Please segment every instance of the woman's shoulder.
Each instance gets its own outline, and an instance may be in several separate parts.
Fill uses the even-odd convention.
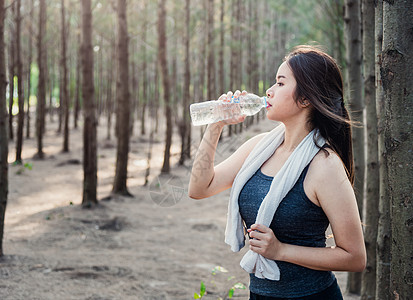
[[[315,183],[331,183],[345,179],[347,179],[347,175],[345,169],[345,167],[339,155],[332,149],[327,147],[320,150],[315,156],[310,164],[309,168],[308,173],[313,179]]]

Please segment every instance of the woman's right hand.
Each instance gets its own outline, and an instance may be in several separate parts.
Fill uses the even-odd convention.
[[[232,91],[228,91],[226,94],[222,94],[218,99],[224,102],[231,102],[232,98],[237,98],[241,95],[246,95],[247,93],[245,90],[241,92],[238,89],[234,94]],[[233,117],[218,122],[218,124],[222,125],[223,126],[227,125],[231,125],[240,123],[244,121],[246,117],[245,115],[240,115],[242,116]]]

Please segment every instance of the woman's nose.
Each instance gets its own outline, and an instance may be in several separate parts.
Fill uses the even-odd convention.
[[[267,97],[270,98],[273,96],[273,91],[272,93],[271,89],[268,89],[266,92]]]

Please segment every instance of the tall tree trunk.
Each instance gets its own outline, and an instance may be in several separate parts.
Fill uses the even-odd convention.
[[[159,78],[159,55],[157,55],[157,59],[154,60],[154,94],[153,92],[154,97],[149,99],[154,99],[154,109],[155,125],[154,132],[158,134],[159,124],[159,117],[160,99]],[[151,102],[153,101],[148,101]]]
[[[28,74],[27,79],[28,83],[27,94],[27,99],[26,120],[26,137],[28,140],[31,136],[31,130],[30,132],[31,127],[30,120],[31,122],[30,111],[30,107],[31,85],[31,68],[33,56],[33,28],[32,24],[34,21],[34,0],[30,0],[30,12],[29,33],[29,44],[28,65],[27,69]]]
[[[190,143],[191,139],[190,137],[191,131],[190,133],[191,128],[189,112],[190,94],[190,43],[189,45],[190,37],[190,0],[185,0],[185,34],[184,38],[185,54],[185,59],[184,63],[185,67],[184,76],[183,104],[183,115],[182,120],[180,125],[181,143],[181,153],[179,163],[179,165],[183,165],[186,159],[190,159]]]
[[[6,101],[6,89],[7,83],[6,76],[5,57],[4,28],[5,13],[4,0],[0,0],[0,257],[3,256],[3,242],[4,222],[8,193],[8,138],[7,125],[8,117]]]
[[[141,135],[145,135],[146,133],[145,123],[146,119],[146,109],[148,101],[147,92],[147,66],[146,41],[146,35],[148,23],[146,13],[146,0],[144,3],[144,12],[142,18],[143,18],[142,33],[142,48],[141,48],[143,60],[142,58],[142,89],[141,112]]]
[[[23,143],[24,115],[24,105],[23,82],[23,67],[21,49],[21,23],[22,19],[21,14],[21,0],[17,0],[16,5],[17,5],[16,10],[16,46],[17,68],[17,74],[18,96],[18,109],[19,107],[18,120],[17,136],[16,147],[16,163],[22,164],[22,160],[21,156]]]
[[[63,77],[63,81],[61,85],[62,87],[62,95],[61,104],[63,104],[63,115],[64,119],[63,121],[64,127],[63,152],[69,152],[69,125],[68,127],[69,121],[69,97],[68,86],[69,84],[68,79],[67,56],[66,52],[68,51],[66,46],[68,34],[66,33],[65,10],[65,0],[61,0],[61,18],[62,16],[61,24],[62,28],[61,29],[61,37],[62,41],[61,48],[61,68]]]
[[[137,70],[136,63],[134,60],[131,64],[131,75],[132,75],[130,79],[131,85],[131,90],[130,101],[131,99],[130,108],[130,114],[129,135],[133,137],[134,131],[134,121],[135,113],[137,110],[138,94],[139,92],[138,87],[139,81],[138,83]],[[137,52],[134,48],[132,53],[136,53]]]
[[[74,128],[77,129],[78,127],[78,120],[80,108],[80,100],[81,70],[81,54],[82,56],[81,47],[81,30],[82,30],[81,26],[81,22],[79,22],[78,32],[77,33],[78,49],[76,61],[76,93],[74,107]]]
[[[208,30],[207,35],[207,44],[208,48],[207,63],[207,99],[216,99],[217,97],[215,89],[215,65],[214,52],[215,48],[214,41],[214,0],[208,0],[207,5],[208,17],[207,26]]]
[[[119,68],[117,84],[117,122],[119,126],[119,133],[118,131],[116,170],[113,188],[112,192],[116,194],[131,196],[127,189],[127,170],[129,150],[129,145],[130,135],[129,131],[130,117],[130,103],[129,80],[129,61],[128,46],[129,42],[127,22],[126,9],[127,5],[125,0],[118,0],[117,4],[118,14],[118,62]]]
[[[230,46],[230,88],[231,91],[235,91],[237,89],[236,84],[237,84],[236,80],[237,64],[238,63],[237,58],[237,46],[238,48],[237,39],[237,13],[236,8],[237,10],[236,0],[231,0],[231,13],[232,17],[230,23],[230,37],[231,41]],[[236,127],[232,125],[228,125],[228,136],[231,137],[233,131]]]
[[[113,82],[114,74],[116,71],[116,43],[114,37],[112,42],[111,40],[111,59],[109,63],[108,76],[107,100],[107,135],[106,139],[111,141],[112,123],[112,119],[114,104],[113,97],[114,99],[113,86]]]
[[[97,197],[96,193],[97,189],[97,147],[96,110],[94,94],[93,62],[92,31],[92,21],[91,0],[82,0],[82,25],[83,29],[82,58],[82,87],[84,119],[83,141],[84,147],[83,162],[84,178],[82,207],[89,208],[97,204]]]
[[[43,138],[45,126],[45,117],[46,95],[46,80],[47,64],[45,44],[46,26],[46,4],[45,0],[40,0],[39,13],[39,25],[38,48],[38,63],[39,71],[38,94],[37,100],[38,102],[36,116],[36,124],[37,146],[37,152],[35,155],[36,158],[42,159],[44,158],[43,145]]]
[[[367,150],[366,181],[366,196],[365,203],[366,207],[365,222],[365,241],[367,253],[367,265],[362,275],[362,285],[361,292],[363,300],[375,298],[376,281],[376,253],[377,235],[379,191],[378,146],[377,133],[377,122],[375,92],[375,61],[374,20],[375,16],[374,11],[374,0],[363,0],[362,4],[363,24],[363,50],[364,82],[364,93],[366,109],[366,124]]]
[[[413,76],[412,72],[413,60],[411,53],[413,46],[412,26],[413,14],[413,1],[386,1],[383,6],[383,46],[381,71],[385,104],[385,122],[388,132],[383,141],[387,148],[387,163],[389,191],[391,224],[392,233],[390,269],[390,291],[393,299],[413,299],[413,207],[412,203],[413,189],[413,174],[412,170],[413,154],[412,148],[413,142]]]
[[[10,22],[9,30],[10,32],[9,56],[9,119],[8,117],[9,124],[8,128],[9,132],[9,139],[12,140],[14,139],[13,122],[13,112],[14,96],[14,92],[15,88],[14,83],[15,69],[16,63],[15,58],[16,54],[15,41],[16,36],[14,28],[14,22]],[[11,13],[14,17],[16,14],[15,10],[16,2],[11,2]]]
[[[207,57],[207,43],[205,42],[208,38],[208,31],[205,25],[207,22],[207,15],[208,9],[207,0],[200,0],[202,7],[202,13],[200,18],[201,28],[199,35],[199,62],[200,66],[198,67],[199,73],[199,84],[195,85],[198,87],[198,92],[196,97],[197,101],[205,101],[205,73]],[[200,126],[200,136],[203,136],[206,126]],[[211,98],[207,100],[212,100]]]
[[[387,163],[387,151],[385,142],[388,138],[388,129],[385,123],[385,104],[383,92],[383,86],[380,71],[382,60],[383,21],[383,1],[379,0],[375,2],[375,49],[376,57],[375,62],[376,84],[376,98],[378,143],[379,173],[379,215],[376,254],[376,258],[377,262],[376,267],[376,300],[383,300],[391,299],[390,288],[391,232],[390,205]]]
[[[161,171],[163,173],[170,173],[170,151],[172,140],[172,120],[170,103],[169,82],[169,75],[167,59],[166,27],[165,21],[166,19],[166,13],[165,4],[166,0],[160,0],[158,12],[158,49],[159,61],[162,72],[163,88],[164,100],[165,106],[166,128],[166,135],[164,157],[163,165]]]
[[[348,73],[347,79],[348,87],[348,97],[352,120],[358,122],[363,122],[363,109],[364,107],[362,95],[362,73],[361,66],[362,62],[361,47],[360,11],[360,0],[345,0],[346,7],[345,12],[345,21],[347,37],[347,51]],[[353,128],[353,146],[355,173],[355,182],[354,186],[360,217],[363,210],[364,165],[364,129],[361,126]],[[360,294],[361,290],[361,273],[356,273],[350,272],[348,279],[348,289],[350,293]]]
[[[225,87],[226,87],[225,83],[224,64],[224,53],[225,43],[224,39],[225,31],[224,19],[225,9],[225,0],[221,0],[220,11],[220,36],[219,55],[218,53],[219,59],[218,68],[219,76],[219,80],[218,85],[219,83],[218,92],[221,94],[225,92]]]

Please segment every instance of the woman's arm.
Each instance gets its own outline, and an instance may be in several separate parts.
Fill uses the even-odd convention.
[[[366,254],[360,219],[353,189],[348,179],[341,161],[336,154],[331,153],[328,157],[320,155],[314,159],[310,169],[312,169],[312,177],[316,186],[315,190],[316,196],[321,206],[328,218],[334,235],[336,246],[329,248],[320,248],[299,246],[281,243],[274,235],[273,231],[269,228],[255,223],[248,231],[253,239],[250,240],[250,249],[270,259],[285,261],[313,269],[319,270],[360,272],[365,268],[366,262]]]
[[[196,199],[203,199],[214,195],[231,187],[234,180],[243,163],[253,148],[257,143],[266,133],[255,136],[246,142],[224,161],[215,167],[214,166],[215,153],[220,136],[225,125],[236,124],[244,121],[245,116],[222,121],[208,125],[207,129],[203,137],[195,157],[189,183],[188,192],[189,197]],[[232,91],[220,96],[219,100],[228,101],[232,96]],[[241,94],[246,94],[246,91],[236,91],[233,97],[237,97]]]
[[[196,199],[201,199],[209,197],[219,193],[231,187],[234,180],[243,163],[251,151],[258,142],[266,133],[255,136],[246,142],[240,147],[229,157],[221,163],[214,167],[215,153],[219,138],[222,132],[224,125],[220,123],[215,123],[208,126],[197,152],[193,164],[188,191],[189,197]]]

